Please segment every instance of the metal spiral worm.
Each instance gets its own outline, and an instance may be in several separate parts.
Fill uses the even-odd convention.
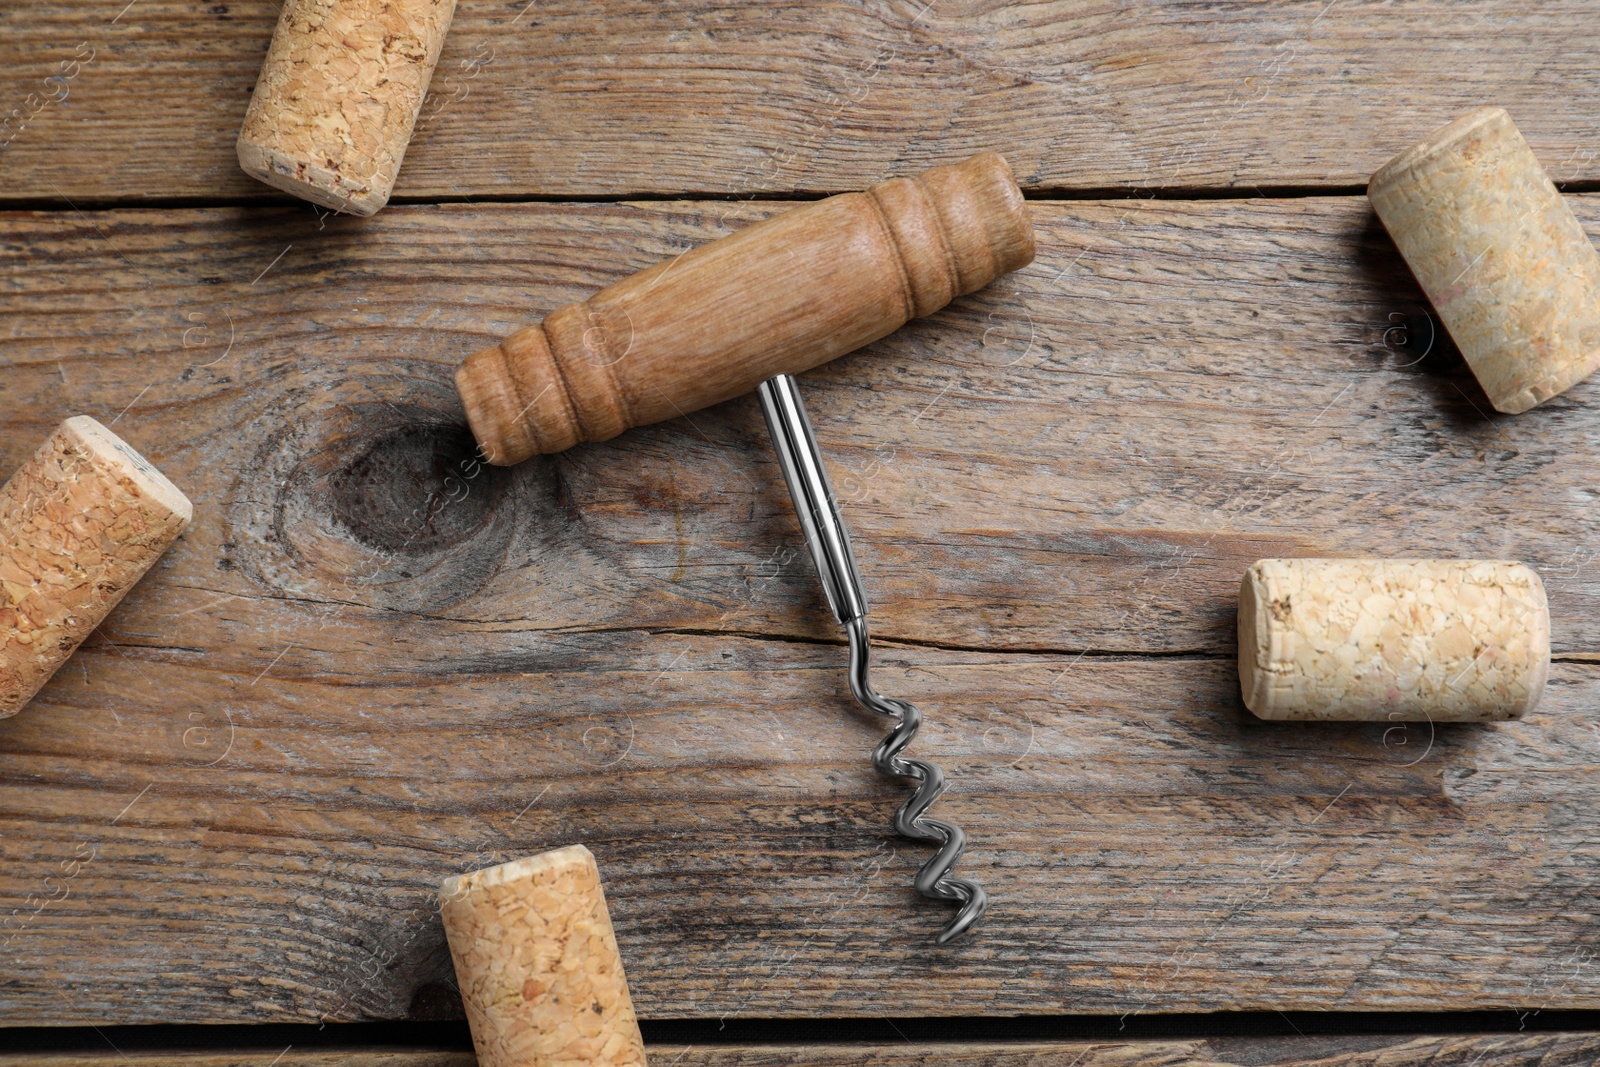
[[[846,622],[850,652],[849,680],[853,696],[863,707],[898,720],[895,726],[874,751],[873,764],[878,772],[917,782],[912,794],[896,813],[894,824],[898,832],[906,837],[938,844],[938,851],[920,869],[913,883],[922,897],[960,903],[960,910],[934,940],[942,945],[963,934],[982,917],[988,906],[987,892],[975,881],[950,876],[966,847],[966,834],[953,823],[924,816],[946,788],[942,771],[930,762],[900,755],[918,733],[922,713],[908,701],[883,697],[874,690],[869,679],[870,640],[865,616]]]
[[[950,876],[966,845],[965,833],[951,822],[925,817],[945,788],[943,773],[933,764],[901,755],[920,729],[921,713],[909,702],[879,695],[869,682],[870,648],[866,600],[851,546],[802,400],[792,377],[782,374],[762,383],[757,390],[783,474],[834,617],[846,628],[849,640],[849,680],[852,693],[861,706],[897,721],[895,726],[874,752],[873,765],[879,772],[917,783],[910,798],[898,809],[893,823],[898,832],[912,839],[936,844],[939,851],[920,868],[913,884],[921,896],[960,904],[958,913],[935,939],[942,945],[963,934],[983,916],[988,904],[987,894],[977,882]]]

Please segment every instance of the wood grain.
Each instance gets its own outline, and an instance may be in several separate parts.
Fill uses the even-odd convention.
[[[1600,416],[1589,384],[1525,416],[1494,418],[1455,355],[1390,349],[1384,333],[1421,298],[1359,198],[1290,201],[1039,204],[1036,263],[802,382],[874,597],[884,692],[919,702],[930,722],[915,750],[947,767],[954,787],[939,809],[972,834],[964,871],[986,882],[996,902],[979,935],[943,951],[929,944],[946,913],[915,901],[908,879],[923,852],[887,831],[900,792],[866,765],[881,728],[848,704],[839,648],[750,398],[506,470],[461,467],[471,451],[449,381],[457,361],[527,319],[777,207],[682,203],[391,208],[370,221],[246,207],[0,215],[9,299],[0,342],[0,464],[10,467],[65,413],[95,414],[191,493],[195,525],[29,709],[0,725],[0,939],[12,963],[0,1000],[8,1022],[317,1020],[425,1016],[459,1010],[432,893],[442,876],[578,841],[597,853],[640,1017],[988,1014],[1212,1010],[1593,1007],[1600,683],[1593,476]],[[1241,708],[1233,662],[1233,600],[1244,565],[1260,556],[1376,554],[1522,558],[1546,577],[1558,663],[1538,714],[1494,726],[1264,725]],[[1573,201],[1589,232],[1600,232],[1600,197]]]
[[[932,1063],[968,1067],[1336,1067],[1588,1067],[1600,1051],[1600,1034],[1580,1032],[1400,1037],[1377,1035],[1112,1041],[920,1042],[889,1046],[852,1043],[803,1045],[649,1046],[650,1063],[689,1067],[909,1067]],[[391,1050],[298,1050],[292,1047],[286,1050],[219,1052],[42,1053],[0,1056],[0,1067],[142,1067],[171,1064],[175,1067],[473,1067],[477,1060],[468,1052]]]
[[[1359,186],[1391,155],[1455,116],[1487,102],[1507,107],[1557,181],[1600,180],[1600,86],[1592,76],[1600,26],[1585,0],[1408,0],[1402,4],[1300,0],[1283,4],[952,0],[819,0],[775,6],[756,0],[615,0],[600,7],[578,0],[462,0],[395,191],[398,197],[613,197],[633,194],[839,192],[995,149],[1008,156],[1026,186],[1048,189]],[[0,10],[0,114],[17,111],[10,145],[0,152],[0,198],[62,202],[273,195],[239,171],[233,147],[278,14],[274,0],[137,0],[132,4],[53,0]],[[66,84],[45,84],[83,44],[95,57]]]

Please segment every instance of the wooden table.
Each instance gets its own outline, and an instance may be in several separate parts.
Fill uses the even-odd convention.
[[[1291,1063],[1591,1063],[1600,1053],[1600,1015],[1541,1033],[1530,1013],[1600,1009],[1600,559],[1600,388],[1590,383],[1521,417],[1495,416],[1448,341],[1418,349],[1425,302],[1362,196],[1367,175],[1397,150],[1477,103],[1505,104],[1595,237],[1600,230],[1600,20],[1589,2],[1053,3],[463,0],[392,205],[371,220],[320,214],[244,177],[231,147],[277,12],[261,0],[54,0],[0,9],[0,140],[0,471],[13,470],[64,415],[93,414],[145,453],[195,500],[195,525],[29,707],[0,725],[0,1021],[13,1026],[386,1020],[460,1015],[432,892],[443,876],[576,841],[598,855],[640,1014],[648,1021],[801,1018],[1496,1010],[1491,1035],[1121,1040],[655,1048],[659,1063]],[[475,468],[450,379],[460,358],[556,306],[785,205],[987,150],[1005,153],[1032,198],[1040,251],[1033,266],[803,380],[872,596],[884,691],[917,701],[929,719],[915,751],[947,767],[953,786],[937,810],[970,831],[965,871],[990,887],[995,905],[975,937],[935,950],[944,908],[915,901],[908,881],[925,852],[888,829],[902,791],[867,765],[882,727],[848,702],[841,635],[826,612],[752,397],[508,470]],[[1243,568],[1261,556],[1354,554],[1521,558],[1545,575],[1555,623],[1552,683],[1537,715],[1483,727],[1265,724],[1242,709],[1234,665],[1234,600]],[[467,1063],[461,1053],[294,1052],[279,1063]]]

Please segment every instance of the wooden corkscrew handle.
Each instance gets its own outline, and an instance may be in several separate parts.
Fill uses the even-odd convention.
[[[473,433],[490,463],[507,465],[694,411],[739,396],[775,374],[803,372],[871,342],[1032,261],[1035,249],[1030,215],[1009,167],[999,155],[986,152],[962,163],[880,183],[863,193],[841,194],[767,219],[618,282],[583,302],[560,307],[543,320],[466,359],[455,378]]]

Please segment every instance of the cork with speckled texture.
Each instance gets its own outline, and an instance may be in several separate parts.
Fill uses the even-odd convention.
[[[364,216],[382,209],[390,195],[454,12],[455,0],[286,0],[237,141],[239,164],[250,175],[319,205]]]
[[[1269,559],[1256,562],[1247,570],[1241,586],[1238,620],[1240,682],[1246,706],[1260,718],[1383,721],[1491,721],[1518,718],[1538,705],[1549,669],[1549,616],[1543,584],[1537,573],[1519,562],[1478,560]]]
[[[1565,391],[1600,367],[1600,256],[1505,110],[1488,106],[1461,117],[1387,163],[1373,175],[1367,192],[1371,203],[1495,408],[1517,414]]]
[[[86,415],[66,419],[29,460],[0,489],[0,717],[9,717],[22,708],[188,525],[193,509],[184,494],[117,436]]]
[[[440,889],[441,912],[480,1067],[616,1067],[645,1064],[643,1045],[593,854],[576,845],[445,880]]]

